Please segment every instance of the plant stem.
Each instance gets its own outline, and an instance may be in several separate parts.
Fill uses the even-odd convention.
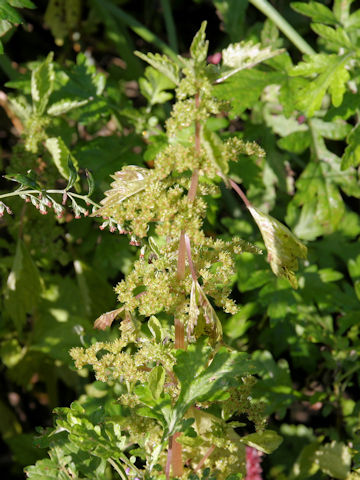
[[[238,185],[231,179],[229,179],[229,182],[231,186],[238,194],[243,201],[246,207],[249,208],[251,207],[251,204],[244,193]]]
[[[127,478],[126,474],[121,467],[120,468],[112,458],[108,458],[108,461],[110,464],[119,475],[122,479],[123,480],[127,480]]]
[[[212,445],[207,451],[203,457],[200,461],[198,465],[196,466],[194,470],[197,471],[201,468],[207,459],[213,452],[215,449],[215,445]]]
[[[266,0],[249,0],[253,5],[271,20],[272,20],[279,29],[302,53],[312,55],[316,53],[313,49],[297,32],[271,4]]]

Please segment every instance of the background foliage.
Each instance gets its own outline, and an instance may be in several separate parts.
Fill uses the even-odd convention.
[[[2,280],[0,343],[1,367],[0,426],[3,448],[1,463],[9,478],[23,478],[22,468],[47,455],[33,444],[35,426],[52,426],[51,409],[78,399],[91,412],[102,402],[111,411],[116,392],[93,379],[87,370],[76,371],[68,352],[70,348],[116,337],[116,331],[95,332],[92,322],[104,312],[117,307],[113,287],[127,273],[138,254],[135,240],[111,232],[112,228],[88,216],[86,168],[91,171],[95,181],[92,199],[99,202],[110,183],[110,175],[124,165],[152,166],[153,158],[166,142],[162,128],[170,112],[173,82],[143,64],[133,51],[160,51],[176,59],[175,52],[185,53],[202,20],[206,20],[212,55],[234,42],[250,40],[285,52],[250,70],[243,70],[216,87],[216,96],[228,103],[228,111],[214,119],[214,131],[219,129],[224,139],[232,135],[257,142],[266,152],[266,158],[258,162],[245,158],[231,167],[231,176],[241,182],[253,204],[289,225],[297,236],[307,244],[309,254],[298,275],[299,289],[293,290],[285,279],[275,278],[264,258],[247,252],[238,257],[232,295],[242,307],[239,314],[222,317],[227,343],[242,351],[254,352],[262,370],[252,393],[265,403],[270,427],[285,438],[279,449],[262,461],[266,478],[356,479],[360,467],[359,418],[359,388],[360,250],[358,240],[360,232],[358,167],[360,163],[359,88],[360,11],[352,1],[273,2],[278,15],[287,20],[306,42],[305,46],[283,27],[284,34],[259,9],[264,2],[227,0],[180,2],[168,2],[92,0],[52,1],[8,0],[0,4],[3,53],[0,57],[2,83],[0,125],[2,144],[3,193],[13,190],[15,180],[35,192],[39,185],[61,191],[71,181],[79,198],[69,196],[66,211],[36,194],[28,195],[27,203],[17,197],[3,198],[0,271]],[[262,247],[262,240],[250,216],[232,192],[224,187],[221,198],[211,198],[205,232],[226,239],[235,234]],[[96,466],[78,462],[79,473],[85,475]],[[67,155],[81,175],[72,178]],[[29,169],[37,173],[37,180],[22,177]],[[104,478],[104,466],[96,464],[98,478]],[[81,417],[82,407],[75,403],[73,415]],[[52,197],[61,205],[62,198],[56,193]]]

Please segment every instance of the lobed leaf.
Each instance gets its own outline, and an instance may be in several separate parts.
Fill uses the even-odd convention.
[[[331,24],[337,24],[337,20],[335,16],[331,10],[327,7],[319,2],[313,1],[309,1],[308,3],[302,2],[292,2],[290,5],[292,9],[304,15],[311,17],[314,22],[317,22]]]
[[[149,54],[144,54],[138,51],[133,52],[140,58],[149,64],[155,69],[167,77],[170,81],[176,85],[178,85],[180,81],[180,74],[179,65],[174,62],[168,57],[166,55],[147,53]]]

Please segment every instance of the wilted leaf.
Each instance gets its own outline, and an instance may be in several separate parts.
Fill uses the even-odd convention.
[[[117,317],[123,310],[123,307],[107,312],[103,314],[95,320],[94,324],[94,328],[102,330],[104,330],[112,325],[113,322]]]
[[[187,334],[189,338],[193,337],[198,338],[202,335],[205,334],[209,336],[212,343],[215,344],[222,339],[222,326],[214,309],[197,281],[193,281],[190,298],[190,302],[189,317],[187,327]]]
[[[298,263],[297,258],[305,259],[307,255],[307,248],[293,235],[291,231],[277,220],[254,207],[250,206],[248,208],[260,230],[266,247],[268,252],[268,259],[275,275],[279,277],[283,277],[288,279],[293,288],[297,288],[297,280],[294,273],[298,268]]]

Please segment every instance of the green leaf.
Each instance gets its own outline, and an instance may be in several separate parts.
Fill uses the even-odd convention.
[[[268,260],[275,275],[279,277],[283,277],[288,279],[293,288],[297,288],[297,280],[294,273],[298,268],[298,263],[297,258],[305,259],[307,256],[307,248],[293,235],[291,231],[277,220],[254,207],[250,206],[248,208],[260,230],[266,247],[268,252]]]
[[[68,183],[65,189],[67,191],[71,189],[74,185],[76,182],[78,175],[78,173],[74,166],[74,165],[69,154],[68,161],[68,168],[69,174]]]
[[[165,55],[155,54],[150,53],[146,54],[146,55],[138,51],[133,52],[140,58],[149,64],[155,69],[167,77],[173,84],[178,85],[180,81],[179,65],[174,62],[169,58]]]
[[[12,268],[7,280],[7,284],[5,290],[5,308],[8,314],[13,321],[18,331],[21,331],[26,322],[26,314],[33,314],[36,307],[37,307],[42,289],[42,284],[40,274],[27,249],[22,241],[18,240],[16,251]]]
[[[35,9],[36,7],[36,5],[30,0],[8,0],[11,6],[13,7],[22,8],[26,8]]]
[[[50,105],[47,110],[47,114],[53,116],[58,116],[80,107],[87,104],[89,101],[89,99],[79,100],[67,99],[63,99],[59,101]]]
[[[140,91],[148,101],[150,105],[160,104],[164,103],[169,100],[173,97],[172,93],[165,91],[168,89],[172,89],[175,87],[175,83],[171,81],[163,74],[151,67],[147,67],[145,71],[145,78],[140,78],[139,81]]]
[[[5,175],[4,177],[9,180],[16,182],[26,187],[40,191],[41,189],[40,185],[38,184],[34,178],[29,175],[17,174],[11,174],[9,175]]]
[[[311,27],[314,32],[318,35],[326,40],[333,45],[336,52],[338,52],[339,48],[352,49],[353,47],[352,43],[350,39],[345,30],[339,27],[335,29],[326,25],[318,24],[312,24]]]
[[[226,49],[222,51],[222,67],[220,75],[216,82],[216,83],[220,83],[242,70],[252,68],[258,64],[280,54],[284,50],[271,50],[271,47],[263,48],[260,43],[256,44],[251,41],[245,41],[238,43],[229,45]]]
[[[247,445],[252,447],[264,453],[269,454],[276,450],[283,441],[282,437],[274,431],[270,430],[266,430],[264,431],[251,434],[241,437],[241,441]]]
[[[163,339],[164,335],[162,327],[159,321],[155,316],[151,316],[148,322],[148,327],[156,342],[157,343],[161,343]]]
[[[319,74],[317,78],[311,81],[311,82],[298,90],[296,103],[299,109],[305,112],[307,116],[312,117],[316,111],[320,109],[324,95],[329,90],[334,107],[340,106],[346,89],[346,83],[350,80],[350,75],[347,69],[347,66],[350,59],[348,55],[339,56],[332,54],[329,55],[321,54],[315,55],[304,55],[305,62],[301,62],[290,71],[290,75],[295,76],[301,75],[308,76],[315,74]]]
[[[54,67],[52,62],[53,58],[53,52],[50,52],[45,60],[32,72],[31,81],[31,94],[35,111],[35,112],[39,114],[43,114],[47,106],[50,95],[53,91],[55,75],[54,71]]]
[[[206,339],[202,338],[194,344],[191,344],[186,351],[182,350],[178,350],[176,354],[177,360],[174,371],[177,376],[181,386],[180,394],[172,412],[168,426],[168,435],[172,435],[175,431],[178,424],[182,419],[189,407],[197,401],[204,401],[224,398],[224,393],[226,393],[226,388],[237,383],[236,378],[254,373],[256,370],[255,364],[251,363],[250,358],[246,353],[233,351],[229,352],[227,348],[221,347],[212,359],[210,365],[208,365],[212,354],[213,349],[206,344]]]
[[[72,156],[70,151],[63,141],[61,137],[52,137],[45,140],[45,145],[52,157],[54,162],[60,173],[63,177],[69,180],[72,176],[73,173],[70,167],[69,160],[71,161],[71,165],[76,169],[78,168],[78,163],[76,159]]]
[[[331,24],[337,24],[337,20],[335,16],[331,10],[327,7],[319,2],[313,1],[306,2],[308,3],[302,2],[293,2],[289,5],[296,11],[304,15],[311,17],[314,22],[324,23]]]
[[[159,399],[161,394],[163,390],[165,379],[165,371],[163,367],[159,365],[153,368],[149,375],[149,381],[148,379],[149,388],[151,392],[154,399],[157,400]]]
[[[290,134],[278,140],[277,143],[279,147],[287,151],[299,154],[304,152],[311,144],[311,136],[309,130],[305,131],[297,131]]]
[[[311,240],[325,233],[332,233],[338,226],[345,212],[344,202],[334,181],[335,179],[332,175],[332,170],[330,164],[321,162],[310,162],[301,175],[297,182],[297,192],[293,200],[289,206],[289,218],[292,210],[296,217],[290,222],[293,226],[294,233],[302,239]]]
[[[315,460],[322,471],[333,478],[342,480],[345,479],[350,472],[351,458],[350,449],[343,443],[334,441],[331,443],[325,444],[318,449],[315,455]]]
[[[224,25],[224,29],[228,34],[232,42],[234,41],[238,41],[242,38],[244,33],[245,15],[248,5],[248,0],[243,0],[240,2],[237,0],[212,0],[222,21]]]
[[[252,108],[259,98],[266,86],[273,83],[277,83],[282,79],[280,74],[272,72],[264,72],[253,69],[241,71],[224,82],[216,85],[213,90],[216,97],[231,103],[231,107],[230,114],[232,118],[241,115],[247,108]]]
[[[341,169],[344,170],[352,166],[356,166],[360,164],[360,123],[352,129],[347,138],[347,146],[343,155],[341,165]]]
[[[192,58],[197,63],[201,63],[205,61],[207,57],[208,51],[209,42],[206,38],[205,29],[206,31],[207,22],[203,21],[199,30],[194,37],[192,43],[190,47],[190,54]]]
[[[9,6],[9,2],[2,0],[0,4],[0,20],[2,21],[6,21],[13,24],[19,24],[23,22],[22,18],[18,12],[10,5]]]

